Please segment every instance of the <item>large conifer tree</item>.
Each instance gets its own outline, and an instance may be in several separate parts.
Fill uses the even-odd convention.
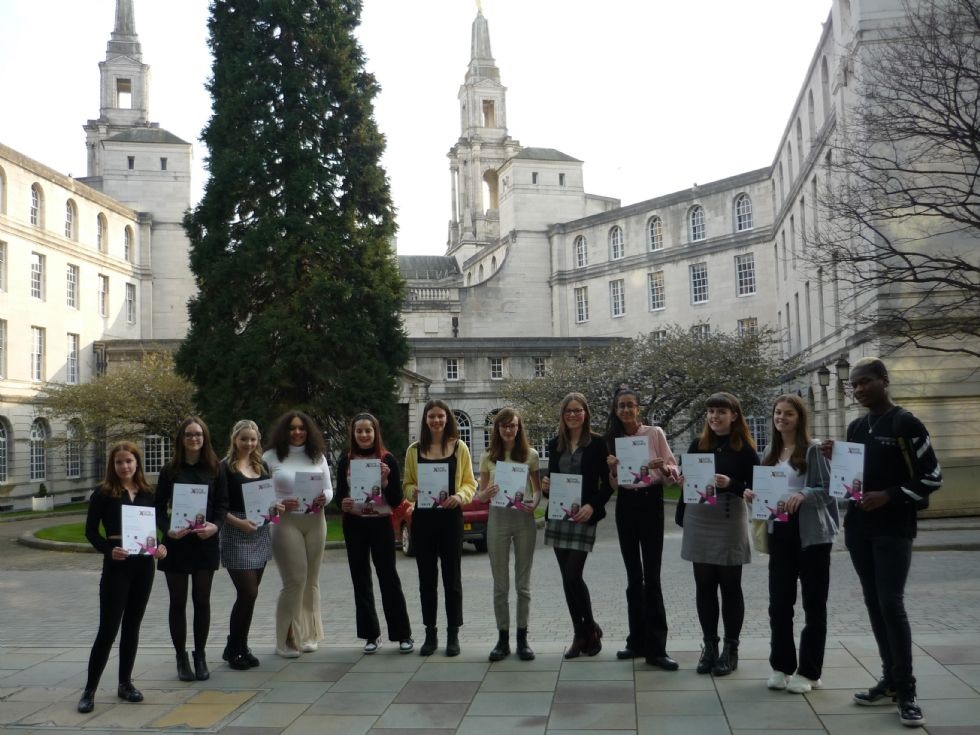
[[[378,161],[385,145],[373,118],[373,99],[379,88],[372,74],[366,73],[363,53],[354,35],[361,9],[360,0],[213,0],[209,28],[214,61],[212,78],[213,114],[202,135],[209,150],[210,177],[200,204],[184,220],[191,243],[191,266],[200,292],[189,304],[191,328],[177,356],[177,368],[197,385],[196,401],[219,441],[236,419],[252,418],[263,426],[289,407],[306,410],[336,439],[352,412],[367,409],[379,413],[388,430],[394,430],[396,376],[407,357],[407,341],[398,318],[403,289],[393,252],[394,216],[387,178]]]

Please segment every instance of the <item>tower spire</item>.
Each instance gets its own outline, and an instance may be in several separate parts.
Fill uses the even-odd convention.
[[[125,56],[141,61],[141,49],[135,26],[135,18],[133,0],[116,0],[115,25],[107,46],[107,58],[114,56]]]
[[[480,8],[473,23],[471,34],[471,58],[466,78],[467,83],[484,79],[488,79],[499,82],[500,76],[492,54],[490,40],[488,23]]]

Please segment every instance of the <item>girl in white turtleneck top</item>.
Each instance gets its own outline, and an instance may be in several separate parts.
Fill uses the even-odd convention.
[[[269,448],[262,456],[271,472],[278,497],[287,510],[273,532],[272,550],[283,584],[276,608],[276,653],[287,658],[296,658],[303,652],[315,651],[323,637],[318,579],[326,535],[326,524],[322,508],[334,497],[323,437],[313,420],[301,411],[290,411],[278,420],[270,433]],[[314,499],[309,509],[302,508],[293,491],[295,475],[299,472],[323,473],[323,490]]]

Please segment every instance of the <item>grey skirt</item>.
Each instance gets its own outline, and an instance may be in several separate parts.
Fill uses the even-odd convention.
[[[745,501],[739,496],[727,493],[720,493],[717,505],[687,503],[684,514],[681,556],[686,561],[724,566],[732,566],[750,563],[751,557],[748,533],[748,513]]]
[[[559,548],[592,552],[596,537],[596,526],[584,523],[576,523],[568,521],[554,520],[546,520],[544,544]]]
[[[262,526],[253,533],[248,533],[232,526],[226,522],[222,527],[220,535],[220,553],[222,565],[227,569],[234,570],[262,569],[272,557],[271,548],[270,525]],[[231,514],[238,518],[243,519],[246,515],[232,510]]]

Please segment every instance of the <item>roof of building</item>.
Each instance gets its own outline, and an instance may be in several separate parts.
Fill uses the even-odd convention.
[[[166,130],[156,127],[146,127],[144,128],[133,128],[115,134],[106,139],[109,141],[118,142],[148,143],[165,144],[178,144],[189,145],[191,144]]]
[[[439,280],[456,276],[461,274],[456,258],[449,256],[407,255],[409,256],[398,256],[398,265],[401,276],[407,280]]]
[[[560,161],[581,162],[580,160],[555,149],[550,148],[528,147],[518,152],[514,157],[520,159],[527,159],[551,161]]]

